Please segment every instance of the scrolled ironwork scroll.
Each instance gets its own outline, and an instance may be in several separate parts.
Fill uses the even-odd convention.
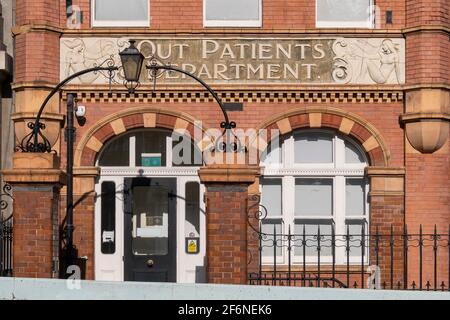
[[[28,122],[27,127],[32,131],[24,137],[16,147],[15,150],[23,152],[46,153],[57,152],[52,150],[52,146],[48,138],[43,133],[46,127],[44,123],[41,120],[44,109],[52,97],[65,85],[74,79],[88,73],[100,73],[109,79],[110,89],[116,73],[120,69],[115,66],[115,62],[112,56],[98,65],[93,65],[95,66],[73,74],[62,81],[50,92],[42,104],[34,122]]]
[[[7,210],[11,201],[13,200],[12,191],[12,186],[9,184],[5,183],[2,188],[2,192],[0,195],[0,219],[3,222],[10,220],[12,218],[12,214],[5,218],[4,215],[5,210]]]
[[[149,70],[149,76],[153,81],[153,90],[156,90],[156,81],[166,72],[177,72],[183,74],[201,84],[212,96],[217,103],[224,117],[224,121],[220,123],[220,128],[223,129],[221,137],[215,140],[215,144],[211,152],[231,152],[235,153],[248,151],[245,144],[241,141],[234,132],[234,130],[237,126],[235,122],[230,121],[228,114],[221,99],[215,91],[205,82],[193,74],[189,72],[174,66],[169,63],[165,63],[153,54],[145,68]]]

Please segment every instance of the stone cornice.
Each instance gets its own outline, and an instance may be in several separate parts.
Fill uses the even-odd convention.
[[[442,25],[421,25],[412,27],[405,28],[401,31],[406,35],[413,33],[422,32],[442,32],[448,34],[450,33],[450,28]]]
[[[236,92],[236,87],[241,91],[278,91],[282,90],[293,91],[362,91],[368,92],[377,91],[401,91],[405,89],[412,89],[432,86],[437,88],[444,87],[450,88],[450,85],[442,84],[418,85],[351,85],[313,84],[309,85],[297,84],[213,84],[209,85],[215,90],[222,91],[232,91]],[[103,92],[107,93],[111,90],[108,84],[102,85],[74,85],[69,84],[63,87],[63,91],[96,92]],[[52,89],[58,84],[47,82],[37,81],[35,82],[16,82],[12,84],[12,90],[18,90],[30,88],[33,89]],[[172,90],[181,91],[192,91],[199,90],[200,86],[191,83],[181,84],[168,84],[157,83],[156,91],[168,91]],[[138,93],[153,93],[153,84],[143,84],[135,91]],[[112,92],[121,92],[126,93],[126,88],[120,84],[111,86]]]
[[[450,114],[448,113],[443,113],[423,112],[417,112],[415,113],[407,113],[400,116],[400,119],[401,123],[416,122],[422,120],[435,120],[450,121]]]
[[[213,84],[209,85],[215,90],[220,91],[231,91],[236,92],[237,87],[241,91],[278,91],[282,90],[289,91],[303,91],[307,92],[312,91],[361,91],[365,92],[378,91],[402,91],[404,87],[403,85],[344,85],[322,84],[248,84],[243,83],[239,84]],[[168,91],[172,90],[179,91],[193,91],[203,89],[199,86],[191,83],[181,84],[169,84],[157,83],[155,92],[162,91]],[[78,91],[93,92],[98,91],[109,92],[109,85],[69,85],[64,86],[64,91]],[[154,89],[152,84],[143,84],[135,91],[138,93],[152,93]],[[112,92],[126,92],[124,85],[112,85]]]
[[[16,82],[12,83],[11,88],[16,91],[26,89],[48,89],[50,90],[54,88],[57,84],[58,83],[54,83],[39,81],[34,81],[32,82]]]
[[[166,29],[136,28],[94,28],[90,29],[63,29],[63,36],[68,36],[72,37],[77,36],[81,37],[100,36],[128,36],[132,35],[137,36],[166,36],[170,35],[175,36],[186,36],[193,35],[209,37],[214,36],[253,36],[258,37],[277,36],[277,37],[285,35],[290,37],[299,36],[332,36],[371,37],[403,37],[402,29],[359,29],[347,28],[335,29],[331,28],[317,29],[269,29],[247,28],[211,28],[189,29]]]
[[[13,37],[17,36],[18,35],[33,32],[45,32],[56,33],[60,36],[63,32],[63,29],[55,26],[42,24],[26,24],[28,25],[15,26],[11,28],[11,33]]]
[[[246,36],[280,36],[284,35],[289,36],[332,36],[373,37],[403,37],[402,29],[372,29],[350,28],[297,29],[271,29],[249,28],[210,28],[188,29],[154,29],[145,27],[143,28],[102,28],[68,29],[46,24],[25,24],[27,25],[16,26],[11,29],[12,35],[15,36],[26,33],[33,32],[49,32],[56,33],[63,36],[78,36],[82,37],[99,36],[126,36],[133,35],[137,36],[160,35],[172,35],[176,36],[189,35],[220,36],[228,35],[233,36],[245,35]]]
[[[14,169],[10,170],[5,170],[1,172],[5,181],[12,184],[44,184],[65,185],[67,182],[67,176],[64,172],[59,169]]]
[[[11,120],[32,119],[36,118],[37,114],[37,112],[19,112],[11,114]],[[43,112],[41,119],[49,120],[64,121],[65,117],[66,116],[58,113],[47,112]]]
[[[408,84],[403,86],[403,89],[406,91],[418,90],[423,89],[439,89],[450,90],[450,84],[446,83],[424,83],[422,84]]]
[[[402,37],[411,33],[422,32],[442,32],[448,34],[450,33],[450,28],[442,25],[422,25],[400,29],[334,29],[330,28],[322,29],[266,29],[244,28],[217,28],[185,29],[167,29],[163,30],[159,29],[143,28],[100,28],[78,29],[66,29],[55,26],[42,24],[27,24],[11,28],[12,36],[32,32],[49,32],[56,33],[62,36],[78,36],[82,37],[101,36],[126,36],[133,35],[137,36],[158,35],[171,35],[175,36],[192,35],[215,36],[234,35],[257,36],[255,37],[271,35],[282,36],[282,35],[291,36],[343,36],[362,37],[366,36],[385,37]]]
[[[366,167],[366,172],[368,176],[374,176],[389,177],[396,176],[401,177],[405,176],[406,172],[406,169],[402,167],[397,168],[393,167]]]
[[[200,179],[202,183],[215,183],[221,184],[226,183],[249,184],[254,183],[256,178],[260,176],[260,168],[255,166],[235,165],[219,165],[215,166],[209,166],[201,168],[199,172]]]

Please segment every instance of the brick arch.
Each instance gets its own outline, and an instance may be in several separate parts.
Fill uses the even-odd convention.
[[[357,115],[337,108],[329,107],[305,107],[291,110],[274,116],[260,124],[257,129],[268,129],[270,134],[270,129],[277,129],[284,135],[301,128],[330,128],[350,137],[360,143],[369,158],[371,166],[389,167],[390,155],[387,145],[378,130],[368,121]]]
[[[187,131],[203,151],[203,145],[200,145],[204,140],[198,141],[194,133],[195,126],[205,132],[205,129],[198,126],[196,119],[186,113],[168,110],[152,107],[138,107],[124,110],[108,116],[100,120],[87,131],[80,140],[75,150],[74,163],[76,167],[94,166],[97,155],[101,150],[107,141],[130,130],[140,128],[163,128],[183,133]]]

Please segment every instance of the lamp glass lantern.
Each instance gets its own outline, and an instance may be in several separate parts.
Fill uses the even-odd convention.
[[[136,48],[135,44],[135,40],[130,40],[130,46],[121,52],[119,53],[122,65],[124,71],[124,75],[127,82],[133,82],[138,83],[139,81],[141,71],[144,60],[144,57],[140,51]]]

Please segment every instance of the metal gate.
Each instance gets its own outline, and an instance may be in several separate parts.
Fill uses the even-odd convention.
[[[0,277],[8,277],[12,276],[13,266],[12,256],[13,232],[13,225],[12,202],[13,198],[11,193],[12,187],[8,184],[4,184],[0,196]]]

